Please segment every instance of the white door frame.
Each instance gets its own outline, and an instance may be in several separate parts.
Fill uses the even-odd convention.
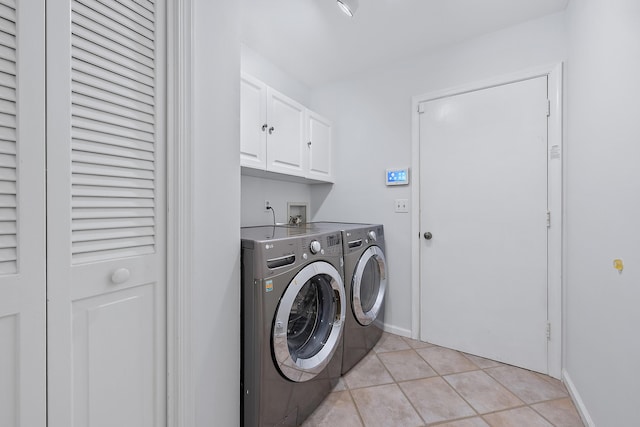
[[[548,363],[549,375],[556,378],[561,378],[562,356],[562,293],[563,189],[562,122],[562,62],[468,84],[412,97],[412,165],[414,183],[420,183],[420,148],[418,107],[420,103],[437,99],[544,76],[548,76],[548,95],[550,102],[550,113],[548,123],[548,204],[551,215],[551,225],[548,236],[548,320],[551,326],[550,338],[548,342]],[[411,215],[411,232],[414,237],[411,241],[412,265],[411,269],[412,285],[412,338],[419,339],[420,331],[420,231],[420,186],[417,184],[412,187],[412,199],[417,202],[412,204]]]
[[[193,144],[192,140],[193,80],[192,36],[193,6],[192,0],[167,0],[167,211],[167,391],[167,426],[172,427],[193,427],[195,410],[194,386],[191,369],[192,328],[191,317],[192,258],[193,248],[192,232],[193,212],[192,183]]]

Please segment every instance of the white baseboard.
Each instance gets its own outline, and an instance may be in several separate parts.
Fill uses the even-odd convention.
[[[387,332],[397,335],[409,338],[411,338],[411,330],[403,328],[401,328],[391,325],[385,324],[384,327],[384,331]]]
[[[584,423],[588,427],[595,427],[595,424],[590,416],[586,407],[580,395],[572,381],[567,371],[564,368],[562,371],[562,379],[578,412]]]

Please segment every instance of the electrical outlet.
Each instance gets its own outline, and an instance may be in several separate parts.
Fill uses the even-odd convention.
[[[269,200],[265,200],[264,204],[264,208],[265,212],[269,211],[271,207],[271,204]]]
[[[407,199],[396,199],[395,202],[395,212],[398,213],[408,213],[409,211],[409,200]]]

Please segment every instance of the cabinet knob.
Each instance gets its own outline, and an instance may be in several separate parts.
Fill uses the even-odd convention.
[[[310,140],[307,144],[309,148],[310,146],[311,148],[312,143]]]
[[[263,132],[267,130],[268,126],[268,124],[263,124],[262,129]]]
[[[275,128],[273,127],[274,126],[270,127],[268,131],[270,135],[271,134],[274,132]]]

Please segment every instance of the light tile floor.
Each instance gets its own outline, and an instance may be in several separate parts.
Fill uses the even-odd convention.
[[[581,420],[564,386],[560,381],[544,375],[441,347],[385,333],[374,349],[355,367],[342,378],[334,390],[306,421],[302,427],[353,427],[357,426],[374,427],[416,426],[469,427],[583,427]]]

